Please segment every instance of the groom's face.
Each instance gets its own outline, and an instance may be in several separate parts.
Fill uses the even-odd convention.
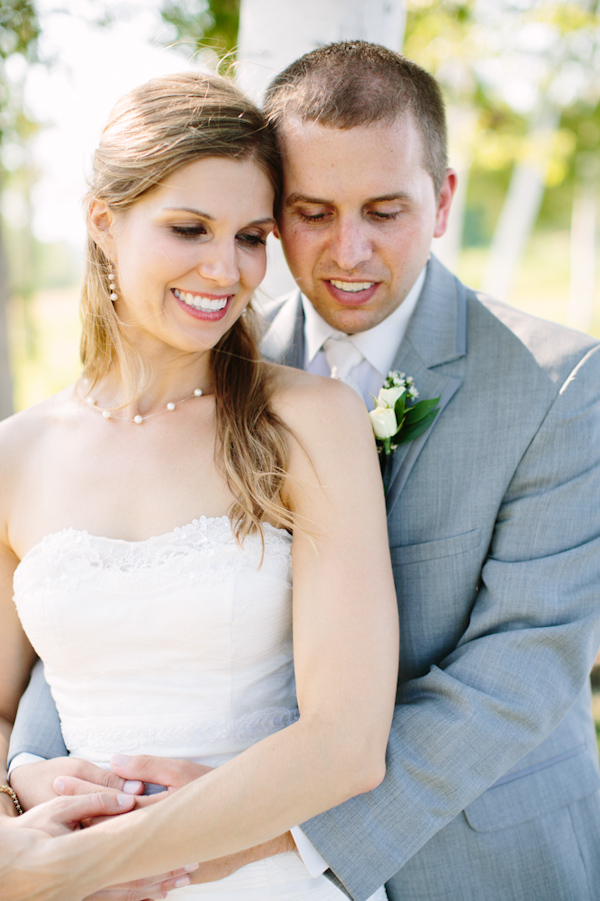
[[[444,234],[456,177],[450,169],[437,198],[431,176],[422,166],[423,152],[421,134],[407,115],[394,120],[346,129],[334,128],[290,117],[283,125],[281,135],[284,160],[284,195],[278,227],[288,265],[301,289],[326,321],[341,331],[353,333],[369,329],[386,318],[402,303],[428,258],[432,238]]]

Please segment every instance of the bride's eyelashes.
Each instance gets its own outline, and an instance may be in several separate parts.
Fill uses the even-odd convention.
[[[245,233],[237,236],[237,240],[241,243],[251,248],[255,247],[264,246],[266,245],[266,238],[262,235],[250,233]]]
[[[180,225],[171,225],[170,230],[172,234],[185,240],[195,240],[202,237],[208,233],[203,226],[199,225],[184,226]],[[263,234],[247,233],[242,233],[237,236],[236,240],[241,244],[250,248],[266,245],[266,238]]]
[[[206,230],[203,226],[197,225],[183,226],[175,225],[171,225],[170,228],[171,233],[177,236],[185,239],[192,240],[202,236],[206,234]]]

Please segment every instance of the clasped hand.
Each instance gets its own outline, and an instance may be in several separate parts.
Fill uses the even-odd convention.
[[[111,761],[111,770],[105,770],[81,758],[66,757],[24,765],[13,771],[11,782],[25,810],[59,795],[83,798],[101,793],[115,797],[124,792],[132,797],[132,807],[141,807],[156,803],[190,782],[210,772],[212,768],[190,761],[144,755],[133,756],[115,755]],[[292,850],[296,847],[289,832],[269,842],[235,854],[202,863],[190,878],[192,883],[212,882],[224,878],[250,862],[272,855]],[[189,879],[178,871],[161,883],[157,880],[149,884],[145,894],[132,894],[132,885],[117,887],[97,893],[87,901],[134,901],[164,897],[162,893],[172,887],[176,879]],[[143,795],[147,785],[163,786],[165,790],[149,795]],[[92,822],[91,818],[86,821],[86,825]]]
[[[20,817],[3,817],[0,826],[0,878],[3,901],[35,901],[39,899],[59,899],[65,901],[72,897],[69,893],[68,874],[61,874],[63,885],[55,885],[56,875],[44,852],[48,849],[48,839],[65,835],[79,828],[82,821],[111,817],[135,809],[135,796],[118,792],[96,791],[75,797],[56,798],[37,806]],[[101,890],[88,897],[87,901],[139,901],[166,897],[167,891],[190,883],[189,873],[193,866],[172,872]]]

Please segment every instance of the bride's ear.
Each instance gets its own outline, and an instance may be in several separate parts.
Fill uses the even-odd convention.
[[[91,235],[96,243],[109,258],[112,257],[114,249],[114,239],[113,235],[114,217],[112,211],[105,202],[97,200],[93,200],[90,206],[88,216],[88,228]]]

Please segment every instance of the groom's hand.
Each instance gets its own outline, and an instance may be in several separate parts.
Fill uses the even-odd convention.
[[[117,885],[106,888],[86,897],[83,901],[153,901],[166,898],[169,891],[189,885],[191,881],[188,868],[175,871],[158,876],[138,880],[125,884]]]
[[[225,878],[242,867],[253,862],[282,853],[295,850],[296,847],[290,831],[272,840],[237,853],[210,861],[202,862],[196,872],[192,874],[191,880],[192,884],[201,884],[215,881]]]
[[[163,786],[165,791],[145,797],[136,797],[136,807],[153,804],[192,781],[212,771],[212,768],[190,761],[147,755],[128,756],[119,754],[112,757],[110,763],[116,777],[120,778],[123,785],[142,783]],[[191,877],[192,884],[206,883],[222,879],[248,864],[261,859],[296,849],[291,833],[287,832],[273,840],[231,855],[201,863],[199,868]],[[84,793],[94,787],[87,785],[78,778],[60,778],[56,787],[60,794],[75,794]],[[94,896],[93,901],[101,901],[100,897]],[[113,901],[120,901],[119,896],[115,896]]]
[[[214,769],[191,761],[147,755],[128,756],[121,754],[116,754],[109,761],[114,774],[122,780],[124,784],[136,784],[138,780],[147,785],[161,786],[168,792],[172,792],[205,775]]]
[[[126,786],[123,779],[112,772],[83,759],[75,757],[62,757],[23,765],[12,771],[10,778],[11,786],[15,791],[24,810],[28,810],[46,801],[51,800],[62,794],[92,794],[101,791],[118,793],[124,791],[128,794],[141,794],[144,788],[142,783],[130,783]],[[78,783],[78,790],[62,792],[56,790],[55,784],[59,779],[67,781],[71,784]]]
[[[111,767],[116,774],[125,780],[139,780],[165,786],[168,793],[176,790],[211,771],[211,768],[188,761],[145,755],[127,757],[123,755],[116,755],[110,760]],[[290,832],[288,832],[270,841],[234,854],[201,863],[198,870],[192,875],[192,884],[212,882],[225,878],[242,867],[255,861],[282,853],[295,850],[295,844]],[[159,799],[160,794],[149,797],[136,799],[136,806],[144,806]]]
[[[124,780],[136,780],[165,786],[166,790],[162,795],[175,791],[192,781],[210,772],[212,768],[189,761],[146,755],[131,756],[115,755],[110,762],[112,770]],[[290,832],[288,832],[272,840],[237,853],[209,861],[202,862],[191,878],[192,884],[208,883],[225,878],[242,867],[255,861],[289,851],[294,851],[296,846]],[[161,793],[148,797],[136,799],[136,807],[154,803],[161,798]]]
[[[55,770],[55,778],[52,784],[52,797],[57,796],[89,794],[103,789],[107,791],[124,791],[130,794],[141,795],[147,786],[162,793],[174,791],[210,772],[212,768],[190,761],[147,755],[129,756],[118,754],[111,759],[111,765],[113,772],[99,768],[82,760],[76,765],[69,768],[56,765]],[[21,769],[26,769],[43,764],[29,764]],[[57,760],[70,761],[76,758],[58,758]]]

